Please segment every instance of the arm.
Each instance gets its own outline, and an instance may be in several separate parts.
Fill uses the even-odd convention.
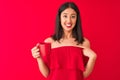
[[[45,64],[41,58],[37,58],[38,65],[39,69],[43,76],[47,78],[47,77],[49,74],[49,69]]]
[[[31,48],[32,56],[37,60],[39,69],[43,76],[47,78],[47,76],[48,76],[50,71],[49,70],[49,69],[42,59],[40,55],[39,48],[38,49],[39,44],[38,44],[33,48],[32,49]],[[50,42],[50,38],[48,38],[43,42],[47,42],[45,43]]]
[[[38,65],[40,71],[44,77],[47,77],[49,73],[49,69],[48,68],[44,63],[40,55],[39,48],[38,49],[39,44],[39,42],[36,46],[31,49],[31,51],[33,58],[37,59]]]
[[[85,67],[85,71],[83,72],[84,78],[86,78],[90,75],[93,70],[94,66],[97,56],[95,53],[96,52],[94,52],[89,48],[85,48],[83,51],[84,55],[88,57],[89,57],[89,59]]]
[[[83,44],[84,47],[83,52],[84,56],[90,57],[89,58],[89,59],[85,67],[85,71],[83,73],[84,78],[86,78],[90,75],[93,70],[97,56],[95,52],[94,51],[90,49],[90,44],[89,40],[85,39],[85,42]]]
[[[45,77],[47,77],[48,76],[50,71],[49,72],[49,68],[45,65],[43,60],[41,58],[37,58],[37,62],[38,62],[39,69],[44,76]],[[46,43],[52,43],[52,41],[53,41],[51,37],[48,38],[43,41]]]

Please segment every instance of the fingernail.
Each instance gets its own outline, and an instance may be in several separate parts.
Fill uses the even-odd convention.
[[[39,43],[37,43],[36,45],[38,48],[39,44]]]

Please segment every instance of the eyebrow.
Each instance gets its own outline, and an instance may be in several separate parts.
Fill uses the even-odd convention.
[[[74,13],[72,14],[70,15],[77,15]],[[69,14],[67,13],[62,13],[65,14]]]
[[[62,13],[65,14],[69,14],[67,13]]]

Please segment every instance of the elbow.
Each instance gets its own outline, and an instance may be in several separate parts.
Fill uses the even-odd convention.
[[[42,75],[46,78],[48,77],[48,73],[46,76],[46,74]]]
[[[84,79],[88,77],[90,75],[85,72],[83,72],[83,75]]]
[[[49,74],[43,74],[44,77],[47,78]]]
[[[43,75],[46,79],[49,75],[49,72],[45,72],[47,73],[43,73]]]

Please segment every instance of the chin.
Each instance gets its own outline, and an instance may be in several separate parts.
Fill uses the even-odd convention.
[[[64,29],[64,31],[71,32],[73,30],[71,29]]]

